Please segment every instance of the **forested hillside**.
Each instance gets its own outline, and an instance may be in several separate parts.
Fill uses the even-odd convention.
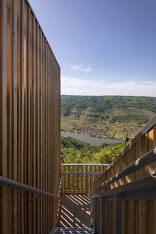
[[[126,139],[126,136],[131,137],[135,136],[140,129],[156,114],[156,98],[148,97],[139,97],[117,96],[64,96],[64,94],[61,98],[61,115],[62,117],[61,122],[61,126],[62,130],[76,131],[77,132],[86,133],[95,136],[102,135],[100,136],[111,137]]]
[[[61,159],[62,163],[95,163],[93,164],[100,163],[104,163],[108,164],[115,160],[115,159],[123,150],[126,147],[127,143],[123,143],[105,146],[92,146],[88,144],[82,142],[70,137],[66,138],[65,137],[61,137]]]

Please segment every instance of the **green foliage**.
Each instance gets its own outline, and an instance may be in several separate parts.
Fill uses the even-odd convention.
[[[62,163],[104,163],[110,163],[115,160],[115,159],[123,150],[126,147],[127,143],[116,144],[103,147],[104,146],[92,146],[88,144],[82,142],[70,137],[66,138],[65,137],[61,137],[61,159]]]
[[[128,141],[130,136],[132,135],[134,136],[142,125],[146,124],[151,117],[156,113],[156,98],[148,97],[107,96],[64,96],[64,94],[61,98],[61,104],[62,122],[64,125],[66,130],[80,131],[82,128],[87,126],[88,128],[96,130],[97,134],[103,134],[108,137],[117,135],[116,133],[121,134],[117,136],[125,139]],[[62,163],[111,163],[123,150],[127,144],[127,143],[118,144],[106,146],[105,147],[99,146],[93,146],[79,141],[72,138],[67,138],[61,137],[61,157]]]
[[[73,148],[77,150],[79,150],[83,148],[89,147],[91,145],[82,142],[71,137],[68,137],[66,138],[62,136],[61,139],[61,148]]]

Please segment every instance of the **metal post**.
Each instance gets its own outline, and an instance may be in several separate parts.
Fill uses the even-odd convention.
[[[61,194],[63,197],[63,189],[64,181],[64,177],[61,173],[62,179],[61,190]]]
[[[90,226],[93,227],[94,225],[94,219],[93,215],[94,209],[94,199],[90,197]]]
[[[95,198],[94,201],[94,233],[97,234],[98,232],[97,228],[98,224],[97,226],[98,222],[98,198]]]
[[[114,229],[114,234],[122,234],[122,200],[121,195],[115,195],[114,198],[114,204],[115,202],[114,207],[114,222],[115,220]]]
[[[88,194],[90,191],[90,175],[88,173]]]
[[[101,201],[100,214],[100,234],[106,234],[106,201],[105,197],[101,197]]]

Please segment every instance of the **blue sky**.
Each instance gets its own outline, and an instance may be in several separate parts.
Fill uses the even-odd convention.
[[[156,0],[43,0],[29,0],[31,5],[58,61],[61,68],[62,94],[89,95],[126,95],[149,96],[156,96]]]

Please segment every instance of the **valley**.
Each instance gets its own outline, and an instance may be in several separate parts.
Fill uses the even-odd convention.
[[[148,97],[138,97],[116,96],[67,96],[63,95],[61,98],[61,131],[69,131],[83,134],[87,134],[91,136],[98,137],[112,138],[125,140],[133,138],[156,113],[156,98]]]

